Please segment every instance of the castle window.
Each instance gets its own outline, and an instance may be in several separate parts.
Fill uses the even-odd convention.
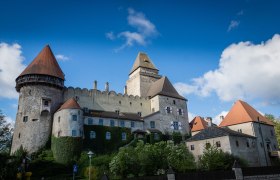
[[[121,112],[118,110],[114,111],[118,114]]]
[[[49,101],[48,100],[44,100],[44,106],[49,106]]]
[[[172,113],[172,111],[171,107],[167,107],[165,108],[166,112],[167,113]]]
[[[150,121],[150,128],[155,128],[155,121]]]
[[[103,119],[99,119],[99,121],[98,125],[104,126],[103,125]]]
[[[125,127],[125,122],[124,121],[120,121],[120,127]]]
[[[60,115],[58,118],[58,123],[60,123]]]
[[[77,115],[72,115],[72,119],[73,121],[77,121]]]
[[[189,146],[191,147],[191,150],[194,150],[195,149],[194,145]]]
[[[140,106],[142,106],[142,103],[140,103]]]
[[[18,137],[20,139],[21,134],[19,132]]]
[[[241,133],[242,133],[242,129],[238,129],[237,131]]]
[[[23,122],[27,122],[28,120],[28,116],[24,116],[23,118]]]
[[[205,148],[208,149],[212,146],[211,145],[208,141],[205,145]]]
[[[154,133],[154,140],[159,140],[159,134],[158,133]]]
[[[140,112],[136,113],[141,117],[142,113]]]
[[[179,123],[176,121],[173,122],[174,130],[179,130]]]
[[[121,101],[119,101],[120,106],[121,105]]]
[[[122,132],[122,140],[125,141],[126,139],[126,133],[124,132]]]
[[[247,140],[246,144],[248,148],[250,147],[249,142]]]
[[[106,140],[110,140],[111,138],[111,133],[110,132],[106,132]]]
[[[216,147],[221,147],[221,142],[219,141],[216,142]]]
[[[239,147],[239,143],[236,139],[236,147]]]
[[[88,118],[88,125],[92,125],[93,123],[93,119],[92,118]]]
[[[183,109],[178,109],[178,115],[183,115]]]
[[[113,127],[115,126],[115,121],[114,120],[110,120],[110,126]]]
[[[174,99],[173,102],[174,106],[176,103],[176,101]]]
[[[33,123],[35,121],[38,121],[38,119],[32,119]]]
[[[77,134],[76,130],[72,130],[72,136],[75,137],[77,136]]]
[[[130,102],[130,107],[132,104],[132,102]]]
[[[135,122],[131,121],[131,128],[134,128],[135,126]]]
[[[90,131],[90,139],[95,139],[96,137],[96,132],[94,131]]]

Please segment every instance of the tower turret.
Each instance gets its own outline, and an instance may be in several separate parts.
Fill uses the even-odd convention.
[[[51,134],[53,114],[59,107],[63,101],[64,75],[48,44],[16,79],[16,89],[19,93],[18,111],[17,111],[15,128],[12,145],[11,152],[12,153],[22,146],[30,153],[35,152],[46,144]]]

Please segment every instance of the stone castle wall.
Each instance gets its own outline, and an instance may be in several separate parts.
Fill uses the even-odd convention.
[[[52,117],[54,113],[59,107],[63,101],[62,96],[62,91],[58,89],[51,87],[40,85],[31,85],[29,86],[25,86],[20,89],[19,97],[18,108],[16,119],[15,129],[13,137],[13,141],[12,145],[11,152],[12,153],[19,149],[21,145],[30,153],[34,152],[45,145],[49,138],[51,134],[52,124]],[[48,100],[50,104],[46,107],[43,103],[43,100]],[[26,122],[23,121],[25,116],[27,117]]]
[[[144,98],[137,96],[118,94],[114,91],[100,91],[95,89],[87,90],[89,89],[84,89],[68,87],[64,91],[64,101],[68,100],[68,99],[73,97],[77,97],[78,102],[81,107],[82,108],[87,107],[85,108],[104,111],[109,111],[116,112],[114,111],[118,110],[121,112],[125,112],[136,113],[141,112],[142,116],[143,116],[147,115],[151,113],[151,108],[150,101],[148,98]]]

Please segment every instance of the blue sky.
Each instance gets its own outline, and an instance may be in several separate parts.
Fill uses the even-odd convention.
[[[278,117],[280,104],[280,89],[279,85],[280,75],[280,36],[280,20],[279,1],[257,1],[250,0],[214,1],[176,1],[172,0],[158,1],[135,0],[119,1],[79,1],[75,0],[55,1],[40,1],[12,0],[14,1],[0,1],[0,93],[0,109],[11,119],[15,119],[18,98],[13,87],[15,86],[14,80],[25,66],[29,64],[46,44],[50,44],[66,77],[65,85],[84,88],[92,88],[94,79],[98,81],[98,89],[104,89],[105,82],[109,81],[111,90],[122,92],[130,70],[139,51],[146,52],[160,71],[160,74],[168,76],[179,92],[183,94],[188,100],[188,107],[191,116],[196,115],[215,117],[221,113],[225,114],[236,100],[242,99],[263,113],[270,113]]]

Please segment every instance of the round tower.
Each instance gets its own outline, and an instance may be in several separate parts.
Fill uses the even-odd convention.
[[[63,100],[64,75],[48,44],[17,78],[16,81],[16,89],[19,93],[18,109],[16,117],[16,121],[12,144],[11,153],[15,152],[21,146],[26,149],[30,153],[35,152],[45,146],[51,134],[53,113],[60,107]]]

